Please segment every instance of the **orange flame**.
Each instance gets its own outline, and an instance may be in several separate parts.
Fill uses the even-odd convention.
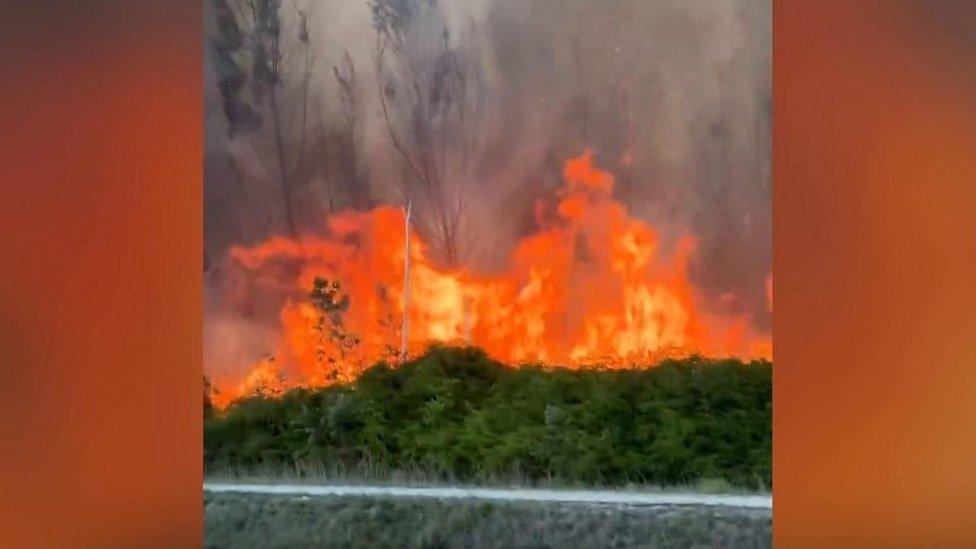
[[[667,356],[688,354],[735,355],[746,358],[771,357],[772,347],[769,337],[752,329],[746,317],[724,318],[699,311],[686,268],[695,251],[694,238],[682,238],[669,259],[661,258],[658,235],[646,224],[630,217],[612,197],[614,176],[593,166],[589,151],[565,164],[565,184],[554,215],[537,204],[536,215],[543,227],[517,244],[506,273],[482,277],[463,269],[446,269],[430,260],[426,244],[413,233],[410,245],[409,353],[416,354],[432,342],[477,345],[495,358],[512,364],[533,362],[574,367],[598,364],[609,367],[647,366]],[[294,290],[295,295],[307,295],[316,277],[341,281],[341,291],[350,297],[348,309],[341,314],[340,331],[362,339],[348,350],[334,340],[335,330],[323,329],[323,314],[308,300],[287,300],[280,313],[281,331],[274,362],[261,361],[242,382],[230,385],[215,402],[220,407],[261,387],[320,386],[353,379],[374,361],[395,356],[400,344],[400,320],[403,314],[404,214],[395,207],[380,207],[368,212],[345,212],[329,218],[327,238],[305,237],[298,242],[277,236],[255,247],[234,247],[229,256],[262,283]],[[273,267],[277,261],[301,262],[299,273],[285,274]]]
[[[283,377],[273,359],[267,358],[255,365],[243,380],[239,383],[226,389],[219,389],[213,393],[211,400],[214,406],[221,409],[225,408],[235,400],[243,396],[260,394],[270,396],[280,395],[285,389]]]

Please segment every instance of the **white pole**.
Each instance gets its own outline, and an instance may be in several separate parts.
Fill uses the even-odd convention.
[[[471,305],[471,301],[469,297],[465,296],[463,301],[464,327],[465,342],[466,346],[472,346],[471,327],[471,310],[470,312]]]
[[[407,357],[408,334],[409,328],[409,311],[410,289],[410,226],[411,208],[412,204],[408,202],[405,219],[404,278],[403,301],[402,335],[401,354],[402,360],[406,361]]]

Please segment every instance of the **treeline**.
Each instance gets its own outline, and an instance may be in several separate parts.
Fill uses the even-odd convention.
[[[633,483],[661,485],[689,484],[716,478],[738,488],[771,489],[772,411],[771,363],[764,361],[713,360],[698,357],[665,361],[654,368],[619,370],[545,368],[537,366],[507,367],[492,360],[478,349],[432,348],[426,355],[394,369],[380,362],[351,384],[317,390],[295,389],[277,398],[253,397],[205,418],[204,447],[206,473],[275,468],[293,471],[363,471],[376,476],[396,472],[419,472],[441,479],[473,482],[506,479],[560,483],[614,485]]]

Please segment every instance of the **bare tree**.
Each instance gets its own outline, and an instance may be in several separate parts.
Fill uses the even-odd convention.
[[[462,259],[459,238],[465,208],[466,168],[469,160],[472,117],[472,103],[476,101],[474,90],[468,87],[468,72],[475,68],[466,64],[463,50],[451,44],[450,33],[436,0],[368,0],[377,37],[376,70],[382,112],[390,140],[401,161],[404,201],[420,207],[416,217],[419,229],[436,244],[446,262],[454,265]]]
[[[305,160],[307,148],[309,91],[314,61],[306,13],[293,6],[297,28],[283,29],[281,0],[212,0],[218,28],[212,41],[224,111],[232,137],[244,137],[249,141],[255,156],[280,187],[288,232],[293,237],[298,234],[294,211],[294,195],[300,183],[299,174]]]
[[[340,111],[339,116],[327,117],[320,111],[319,122],[318,148],[321,152],[322,170],[324,175],[323,186],[329,211],[333,213],[350,206],[357,209],[364,209],[372,205],[369,190],[368,172],[361,160],[360,146],[357,133],[362,106],[362,92],[355,66],[349,53],[345,52],[342,58],[333,68],[333,73],[337,86]]]

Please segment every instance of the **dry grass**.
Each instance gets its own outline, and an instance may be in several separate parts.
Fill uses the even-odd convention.
[[[771,513],[767,510],[754,510],[700,507],[643,507],[582,504],[516,502],[506,503],[458,500],[394,499],[362,497],[297,497],[206,493],[205,498],[205,548],[393,547],[620,547],[771,547]]]
[[[320,464],[294,466],[286,465],[266,465],[250,467],[223,468],[208,472],[205,477],[208,482],[223,483],[275,484],[350,484],[372,486],[463,486],[471,484],[454,478],[419,469],[409,470],[391,470],[375,467],[361,467],[352,469],[338,465],[328,467]],[[768,490],[749,490],[734,486],[724,479],[707,477],[690,484],[663,486],[655,484],[632,483],[621,485],[604,485],[581,482],[568,482],[563,479],[552,479],[530,480],[516,471],[508,475],[495,475],[478,482],[476,486],[492,488],[604,489],[626,491],[682,493],[689,492],[708,494],[770,494]]]

